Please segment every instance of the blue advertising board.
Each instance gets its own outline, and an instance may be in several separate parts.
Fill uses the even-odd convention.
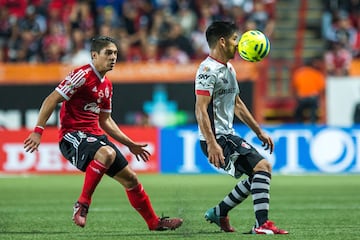
[[[322,126],[304,125],[292,125],[264,126],[263,129],[273,138],[275,145],[274,151],[271,155],[262,148],[260,140],[257,137],[247,126],[241,125],[235,125],[236,132],[251,144],[267,159],[272,163],[273,168],[273,172],[284,173],[360,173],[360,128],[346,128]],[[210,165],[201,150],[198,138],[197,126],[193,125],[184,127],[161,129],[160,145],[161,147],[161,173],[211,173],[222,172]]]

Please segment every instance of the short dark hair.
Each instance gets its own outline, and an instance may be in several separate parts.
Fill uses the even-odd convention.
[[[90,51],[92,52],[94,51],[98,53],[104,48],[110,44],[111,43],[115,44],[118,49],[118,44],[116,40],[113,38],[106,36],[99,36],[91,39],[91,47]]]
[[[221,37],[223,37],[226,39],[230,38],[233,34],[233,33],[237,31],[237,27],[234,23],[226,21],[215,21],[207,28],[206,33],[206,39],[210,48],[212,48]]]

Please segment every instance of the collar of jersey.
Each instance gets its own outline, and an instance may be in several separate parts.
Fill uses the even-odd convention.
[[[94,63],[90,63],[90,65],[100,81],[103,83],[105,80],[105,76],[103,77],[102,78],[99,72],[98,72],[93,64]]]
[[[213,60],[214,61],[215,61],[220,64],[226,67],[227,67],[227,63],[222,62],[209,55],[209,58]]]

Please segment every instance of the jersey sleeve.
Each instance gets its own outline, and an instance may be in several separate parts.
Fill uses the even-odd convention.
[[[211,71],[209,67],[205,66],[200,66],[198,70],[196,75],[195,86],[195,94],[197,95],[212,96],[215,84],[216,77],[215,76]]]
[[[67,100],[69,100],[76,91],[84,84],[86,80],[85,76],[86,72],[82,69],[78,69],[71,72],[66,76],[64,80],[59,83],[55,90],[60,94]]]

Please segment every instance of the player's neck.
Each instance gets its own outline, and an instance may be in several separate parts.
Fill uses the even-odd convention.
[[[214,59],[218,61],[219,62],[226,64],[229,60],[228,56],[227,58],[226,56],[223,52],[218,49],[212,49],[210,52],[209,56]]]
[[[107,72],[107,70],[104,70],[97,65],[93,63],[93,65],[95,69],[101,77],[102,79],[104,77]]]

